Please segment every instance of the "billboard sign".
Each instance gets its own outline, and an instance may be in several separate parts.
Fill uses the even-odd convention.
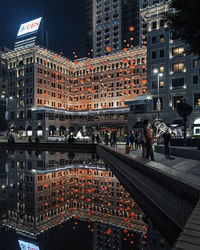
[[[38,246],[32,243],[26,242],[22,240],[18,240],[21,250],[40,250]]]
[[[39,27],[42,17],[35,19],[31,21],[27,22],[23,24],[22,23],[18,32],[17,37],[27,34],[37,31],[39,28]]]

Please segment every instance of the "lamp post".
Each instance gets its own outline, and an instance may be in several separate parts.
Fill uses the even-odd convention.
[[[162,73],[159,73],[158,69],[154,69],[153,73],[157,75],[157,95],[158,93],[157,103],[158,117],[159,119],[159,112],[161,109],[160,94],[160,77],[164,76],[163,75]]]
[[[6,103],[6,107],[5,116],[5,120],[8,120],[8,115],[9,113],[8,108],[9,100],[12,100],[14,98],[12,96],[8,97],[4,96],[6,95],[1,95],[1,98],[4,99],[5,99]]]

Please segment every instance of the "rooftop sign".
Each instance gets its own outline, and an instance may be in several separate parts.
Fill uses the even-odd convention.
[[[22,23],[18,32],[17,37],[30,33],[31,33],[38,30],[39,28],[40,23],[42,18],[41,17],[36,19],[35,19],[31,21],[27,22],[23,24]]]

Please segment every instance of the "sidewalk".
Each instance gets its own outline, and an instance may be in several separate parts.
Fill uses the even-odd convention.
[[[129,156],[133,157],[133,158],[143,162],[144,164],[149,166],[173,176],[189,184],[194,187],[198,188],[200,191],[200,161],[174,156],[172,156],[168,159],[166,159],[165,155],[160,153],[154,152],[155,161],[147,160],[142,158],[142,152],[141,148],[136,150],[131,150],[129,154]],[[125,154],[125,145],[117,145],[117,149],[121,151]]]

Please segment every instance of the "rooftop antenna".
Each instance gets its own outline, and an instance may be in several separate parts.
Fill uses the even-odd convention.
[[[44,36],[43,31],[44,33],[44,27],[43,14],[43,8],[42,11],[42,46],[44,46]]]

